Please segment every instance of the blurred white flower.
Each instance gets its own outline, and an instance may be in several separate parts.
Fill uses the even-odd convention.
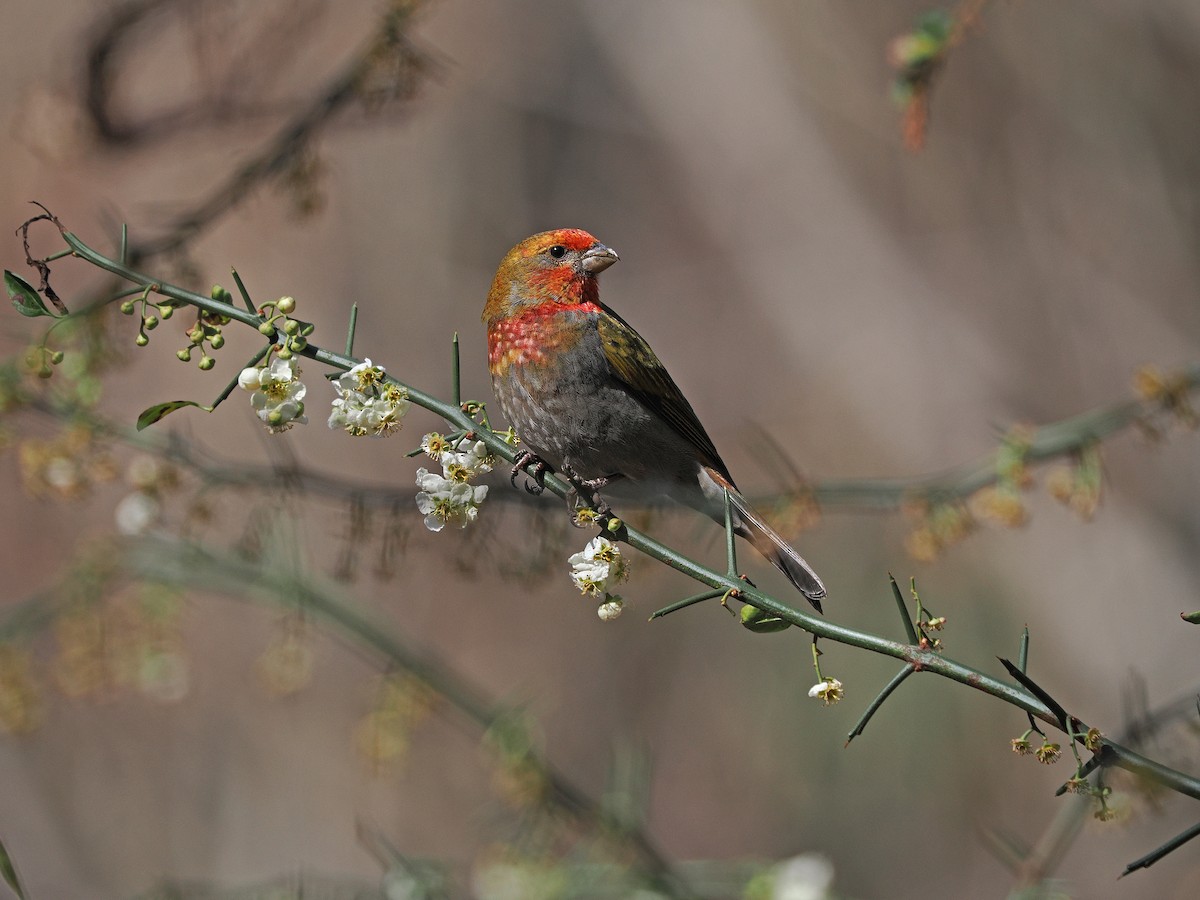
[[[138,535],[144,533],[158,521],[161,509],[157,500],[143,491],[134,491],[124,497],[117,505],[114,511],[114,515],[118,531],[126,535]]]
[[[814,853],[806,853],[780,863],[776,866],[772,892],[771,896],[772,900],[827,900],[834,878],[834,868],[831,862],[822,855]]]

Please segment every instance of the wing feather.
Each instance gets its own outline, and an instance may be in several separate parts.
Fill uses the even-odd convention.
[[[599,304],[606,315],[598,316],[598,330],[603,350],[613,377],[623,383],[635,398],[666,422],[698,452],[702,463],[715,469],[732,483],[732,479],[716,448],[688,402],[665,368],[644,339],[632,327],[606,306]]]

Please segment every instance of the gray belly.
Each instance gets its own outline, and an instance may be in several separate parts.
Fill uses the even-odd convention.
[[[568,465],[584,480],[618,476],[637,483],[639,494],[675,493],[681,483],[695,488],[699,464],[686,441],[613,380],[605,365],[603,372],[563,371],[532,370],[515,366],[492,383],[503,412],[527,448],[558,470]]]

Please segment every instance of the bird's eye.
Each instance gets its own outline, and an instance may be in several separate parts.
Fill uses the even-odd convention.
[[[560,259],[566,254],[566,247],[562,245],[554,245],[548,251],[553,258]]]

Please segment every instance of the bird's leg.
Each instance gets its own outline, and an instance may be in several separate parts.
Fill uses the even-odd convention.
[[[597,519],[604,521],[612,516],[611,508],[598,491],[624,476],[615,474],[592,479],[582,479],[569,464],[563,464],[562,471],[572,485],[572,490],[567,499],[568,507],[572,511],[573,519],[579,527],[586,527],[585,523],[579,521],[575,514],[579,506],[589,506],[595,511]]]
[[[534,495],[541,494],[544,490],[544,480],[548,467],[547,463],[528,450],[522,450],[516,455],[510,476],[510,482],[514,489],[516,488],[516,477],[528,466],[532,466],[532,471],[526,473],[529,479],[524,486],[527,492]]]

